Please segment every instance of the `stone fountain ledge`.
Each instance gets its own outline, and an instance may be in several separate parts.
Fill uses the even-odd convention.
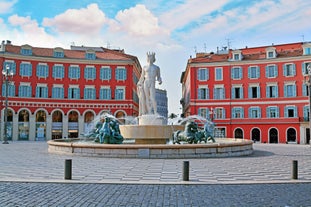
[[[225,138],[216,138],[217,143],[199,144],[182,144],[178,145],[168,144],[106,144],[75,142],[76,140],[69,142],[66,140],[52,140],[48,141],[48,152],[52,153],[88,156],[111,158],[151,158],[155,159],[168,158],[206,158],[229,157],[245,156],[253,153],[253,142],[249,140]]]

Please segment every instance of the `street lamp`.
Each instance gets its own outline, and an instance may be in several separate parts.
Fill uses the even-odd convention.
[[[7,121],[8,111],[8,93],[9,77],[13,77],[13,71],[11,70],[10,69],[9,65],[6,65],[5,70],[4,68],[2,72],[5,83],[5,102],[4,119],[4,139],[3,144],[9,144],[8,141],[8,135],[7,131],[8,125]]]

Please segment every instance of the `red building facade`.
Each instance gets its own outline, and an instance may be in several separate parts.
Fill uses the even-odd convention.
[[[137,57],[125,54],[123,50],[114,50],[98,47],[79,47],[73,46],[69,49],[57,48],[40,48],[27,45],[17,46],[8,41],[2,43],[0,51],[0,65],[3,70],[8,70],[14,74],[6,85],[4,74],[1,80],[1,108],[1,134],[4,134],[4,105],[7,96],[8,100],[7,133],[9,140],[47,140],[66,137],[78,137],[89,132],[93,127],[93,120],[99,119],[100,115],[104,113],[109,113],[119,118],[138,115],[138,97],[136,91],[136,85],[141,73],[141,67]]]
[[[216,124],[215,137],[226,137],[250,139],[258,142],[267,143],[300,143],[304,144],[310,142],[309,118],[309,99],[308,80],[309,76],[307,68],[311,61],[311,43],[295,43],[291,44],[275,45],[261,47],[247,48],[236,50],[222,50],[215,53],[198,53],[195,58],[189,58],[186,69],[181,75],[182,91],[182,97],[181,101],[184,116],[197,115],[212,119]]]

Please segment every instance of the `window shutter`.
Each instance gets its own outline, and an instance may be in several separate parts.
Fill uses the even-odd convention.
[[[293,70],[293,75],[296,76],[296,64],[294,63],[292,64]]]
[[[267,65],[265,68],[266,77],[269,77],[269,67]]]
[[[284,76],[288,75],[286,73],[286,64],[283,64],[283,76]]]
[[[243,91],[243,87],[240,87],[240,98],[243,99],[244,98]]]
[[[256,77],[259,78],[260,78],[260,69],[258,65],[256,68]]]

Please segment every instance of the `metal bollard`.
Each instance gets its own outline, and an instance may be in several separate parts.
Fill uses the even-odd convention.
[[[183,181],[189,181],[189,161],[183,161]]]
[[[298,161],[297,160],[293,160],[292,163],[292,179],[298,179]]]
[[[70,159],[66,159],[65,162],[65,168],[64,175],[64,179],[71,180],[72,178],[72,160]]]

